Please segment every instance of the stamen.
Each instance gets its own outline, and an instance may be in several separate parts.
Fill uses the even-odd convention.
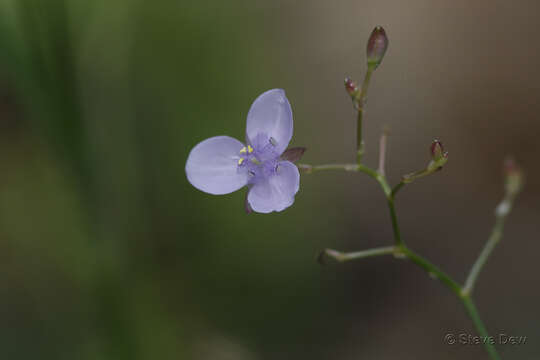
[[[244,162],[245,158],[239,158],[238,161],[238,165],[240,165]]]
[[[244,147],[240,150],[240,154],[246,153],[247,150],[246,147]]]
[[[250,146],[252,145],[248,145],[247,149],[248,151],[248,153],[251,153],[255,150]]]

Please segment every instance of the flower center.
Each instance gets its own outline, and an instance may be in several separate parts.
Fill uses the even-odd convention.
[[[276,153],[275,148],[276,143],[274,139],[263,134],[259,134],[253,141],[253,146],[248,145],[239,151],[238,166],[238,171],[247,171],[250,184],[256,183],[269,177],[276,173],[279,159],[279,154]]]

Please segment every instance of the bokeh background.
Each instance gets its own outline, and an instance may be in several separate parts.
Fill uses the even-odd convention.
[[[390,244],[392,236],[386,205],[376,183],[361,174],[323,173],[303,176],[295,205],[281,213],[265,215],[243,213],[243,192],[217,197],[199,192],[187,182],[183,168],[190,149],[201,140],[221,133],[243,139],[246,114],[253,99],[268,88],[284,88],[293,106],[295,133],[292,144],[309,148],[303,160],[308,163],[346,162],[354,160],[354,113],[342,82],[346,74],[360,80],[364,70],[365,42],[374,25],[384,25],[391,41],[387,55],[372,81],[365,129],[368,165],[376,162],[378,137],[384,125],[391,126],[387,170],[392,181],[427,164],[430,140],[440,137],[451,156],[444,171],[406,187],[399,196],[397,207],[404,238],[409,244],[462,282],[491,229],[494,209],[502,194],[501,161],[512,153],[527,172],[527,185],[510,217],[504,239],[482,273],[476,292],[477,303],[491,333],[529,337],[525,346],[499,346],[504,359],[533,359],[540,354],[540,328],[538,255],[540,251],[539,135],[540,131],[540,2],[533,0],[512,1],[326,1],[42,0],[1,0],[0,13],[0,357],[4,359],[192,359],[196,360],[319,359],[487,359],[481,346],[447,346],[442,339],[446,333],[475,333],[458,300],[443,286],[412,265],[387,257],[321,268],[314,256],[325,247],[351,251]]]

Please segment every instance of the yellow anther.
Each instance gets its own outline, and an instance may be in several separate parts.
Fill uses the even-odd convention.
[[[248,153],[251,153],[255,150],[250,146],[252,145],[248,145],[247,150],[248,148]]]
[[[244,161],[246,159],[242,158],[239,158],[238,161],[238,165],[241,165]]]
[[[246,147],[243,147],[240,151],[241,155],[243,153],[246,153],[247,150]]]

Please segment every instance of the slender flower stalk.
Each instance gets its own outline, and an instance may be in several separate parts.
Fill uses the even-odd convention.
[[[523,176],[521,171],[510,158],[505,163],[506,180],[505,195],[503,199],[496,208],[495,213],[496,221],[490,236],[482,251],[473,265],[467,278],[462,291],[467,296],[471,294],[480,272],[496,246],[502,238],[504,226],[507,217],[512,209],[515,198],[521,189],[523,184]]]
[[[399,248],[392,246],[387,247],[383,247],[370,249],[362,251],[345,253],[341,252],[331,249],[327,249],[323,251],[319,257],[320,261],[324,264],[324,257],[327,256],[339,262],[344,262],[364,258],[385,255],[395,255],[399,253]]]
[[[364,143],[362,130],[364,111],[368,90],[373,72],[375,71],[382,61],[386,52],[388,45],[388,38],[384,30],[381,26],[377,26],[372,32],[369,39],[368,39],[366,51],[367,59],[367,67],[361,87],[358,89],[355,82],[348,78],[345,81],[345,86],[347,91],[353,100],[354,106],[357,111],[357,164],[361,165],[364,152]]]
[[[506,219],[506,215],[497,215],[495,225],[489,238],[481,252],[476,261],[473,265],[467,278],[465,284],[463,288],[463,294],[467,295],[472,293],[475,284],[477,280],[479,274],[491,254],[496,246],[498,244],[502,237],[504,225]],[[506,200],[505,201],[498,206],[501,206]]]
[[[479,313],[473,301],[470,296],[461,296],[462,302],[478,333],[483,339],[489,338],[489,333],[480,317]],[[493,344],[488,341],[484,341],[484,346],[491,359],[496,360],[500,360],[500,357],[496,349]]]
[[[395,197],[398,192],[406,183],[402,181],[400,181],[392,190],[392,196]]]
[[[379,147],[379,162],[378,171],[381,175],[385,176],[385,168],[386,152],[389,129],[385,127],[382,134],[380,138]]]
[[[389,209],[392,226],[394,237],[394,238],[396,245],[403,245],[403,243],[401,237],[401,233],[399,227],[397,216],[395,208],[395,200],[394,195],[391,191],[390,194],[387,194],[387,201]],[[384,190],[386,194],[386,190],[382,189]]]
[[[365,107],[367,94],[372,74],[376,67],[372,65],[367,68],[358,99],[356,104],[357,112],[357,164],[361,164],[364,153],[364,143],[362,130],[363,128],[363,124],[364,109]]]

